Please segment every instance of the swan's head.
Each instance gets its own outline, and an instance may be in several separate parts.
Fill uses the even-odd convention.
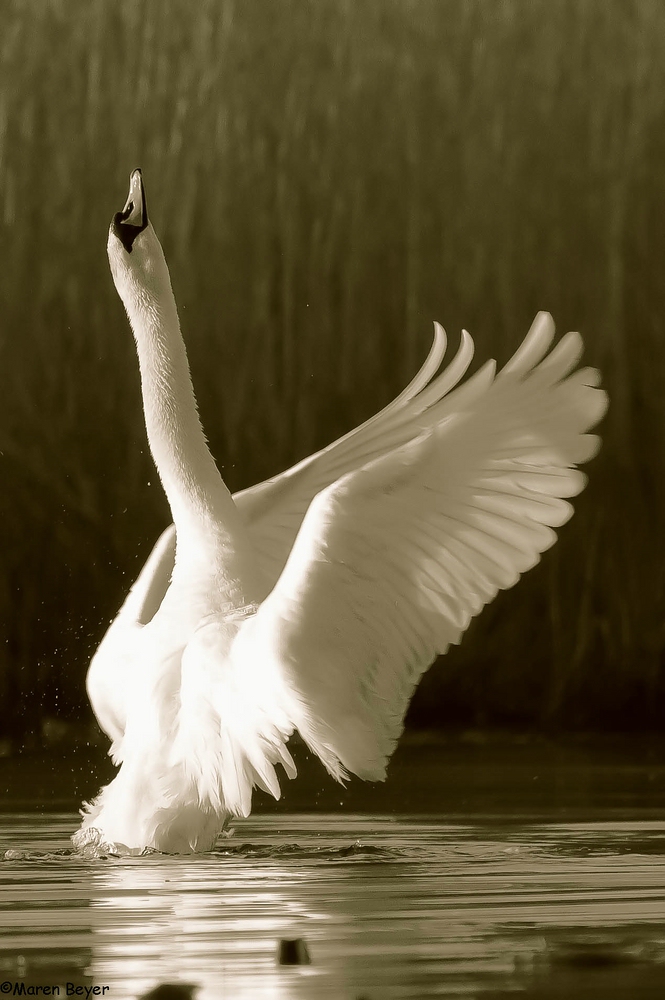
[[[123,210],[115,214],[110,227],[110,235],[116,238],[122,245],[127,253],[131,255],[136,238],[146,230],[149,224],[146,199],[141,170],[137,168],[130,174],[130,184],[128,196]]]
[[[138,292],[158,292],[165,281],[170,286],[167,267],[162,249],[148,217],[144,185],[140,169],[135,169],[130,176],[129,192],[123,210],[115,214],[110,225],[107,248],[111,271],[117,290],[129,310],[129,299],[135,298]]]

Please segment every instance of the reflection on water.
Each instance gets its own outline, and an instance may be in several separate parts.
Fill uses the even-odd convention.
[[[164,981],[197,984],[199,1000],[252,1000],[461,997],[496,998],[520,993],[527,997],[660,997],[665,995],[665,822],[512,825],[489,820],[460,825],[429,820],[334,816],[259,816],[243,822],[209,854],[183,859],[155,855],[139,858],[84,859],[70,852],[68,839],[77,823],[69,816],[4,816],[0,825],[0,920],[0,978],[10,983],[104,985],[109,1000],[138,996]],[[276,963],[279,938],[304,938],[313,964],[282,968]]]

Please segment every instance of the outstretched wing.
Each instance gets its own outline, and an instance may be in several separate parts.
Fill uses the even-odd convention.
[[[250,624],[252,655],[271,665],[293,694],[294,724],[331,773],[342,780],[348,770],[366,779],[382,780],[415,685],[436,656],[460,640],[470,621],[500,590],[512,586],[556,540],[554,529],[569,519],[573,509],[566,499],[582,491],[586,478],[573,467],[593,457],[599,440],[586,432],[599,421],[607,406],[597,372],[587,368],[574,371],[583,348],[579,334],[569,334],[547,355],[555,331],[550,317],[540,314],[520,350],[491,383],[473,379],[452,396],[424,411],[430,425],[408,442],[342,477],[318,494],[310,506],[280,579]]]

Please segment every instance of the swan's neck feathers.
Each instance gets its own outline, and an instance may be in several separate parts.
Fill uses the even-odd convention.
[[[139,359],[146,428],[151,451],[168,499],[179,539],[205,536],[208,549],[215,538],[224,548],[233,548],[234,539],[245,534],[238,512],[209,451],[198,414],[187,358],[167,268],[155,268],[148,279],[131,281],[122,293],[136,342]]]

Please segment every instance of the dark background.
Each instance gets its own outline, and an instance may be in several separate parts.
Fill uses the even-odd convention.
[[[425,676],[411,708],[410,726],[509,726],[524,729],[662,729],[665,688],[665,398],[664,305],[665,6],[658,0],[75,0],[3,0],[0,14],[0,735],[22,741],[54,723],[89,720],[83,681],[89,657],[169,515],[145,442],[134,343],[110,278],[105,250],[108,221],[124,202],[130,168],[143,167],[151,216],[168,258],[204,425],[225,480],[234,491],[274,474],[363,420],[401,390],[428,352],[434,318],[445,324],[454,348],[463,325],[474,335],[479,363],[493,355],[502,363],[520,343],[537,309],[550,309],[561,331],[578,328],[611,396],[602,453],[589,467],[590,483],[557,545],[515,589],[499,597],[472,626],[463,643]]]

